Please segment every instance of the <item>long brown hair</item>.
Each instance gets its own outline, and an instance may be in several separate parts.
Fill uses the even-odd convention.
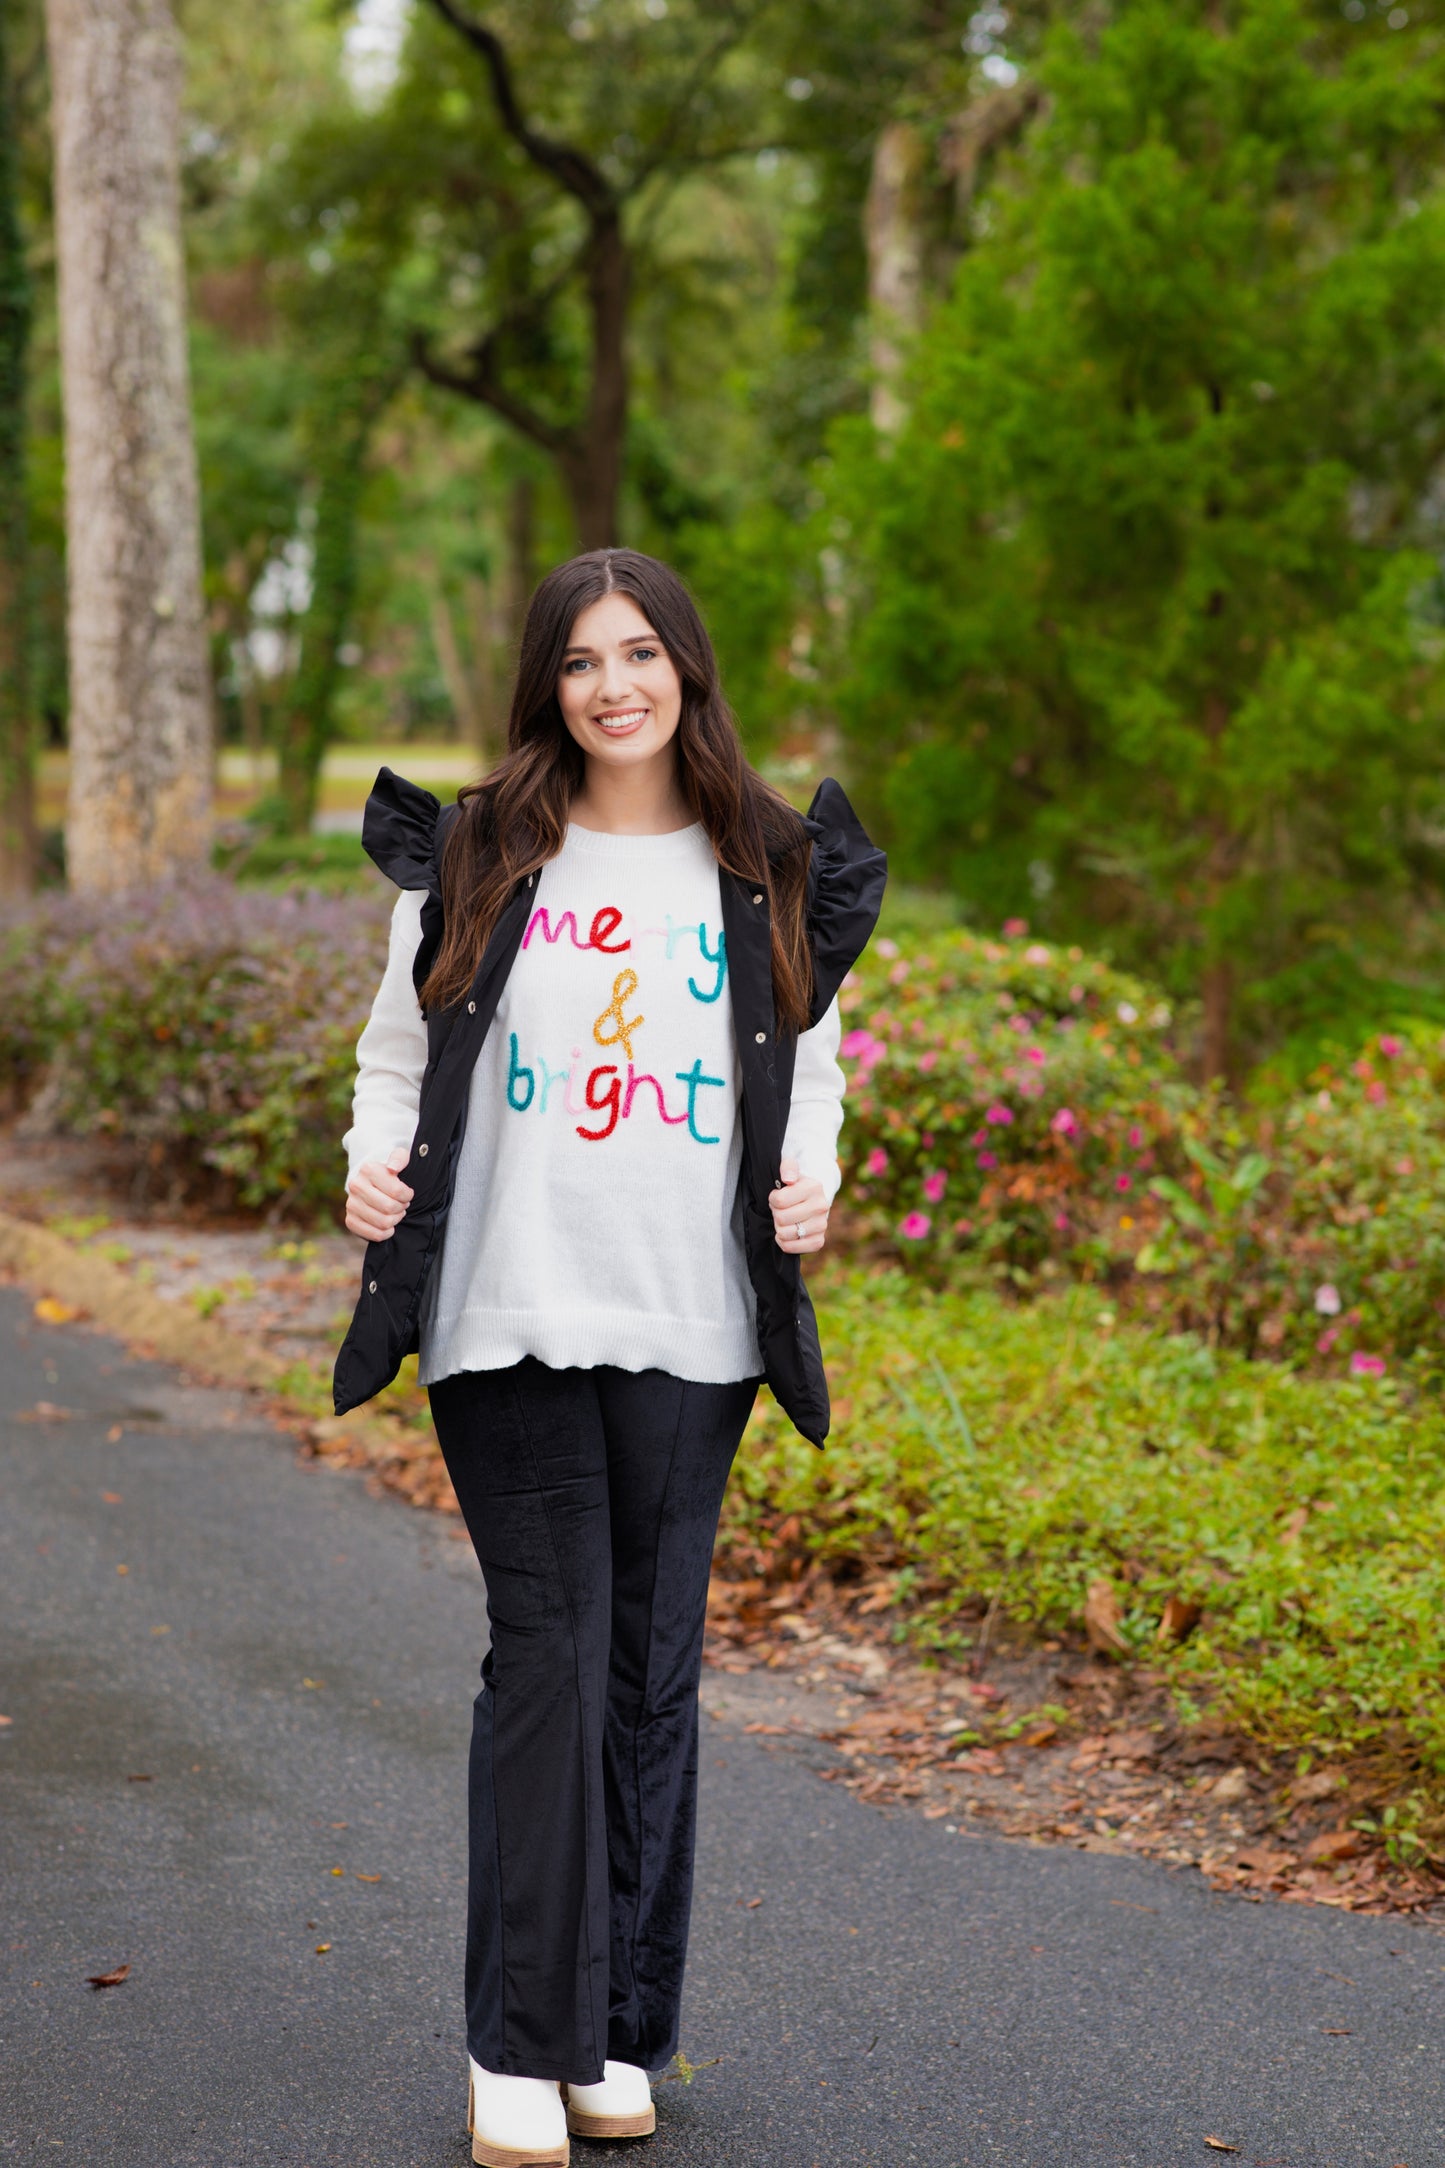
[[[555,689],[578,614],[609,592],[624,593],[643,611],[676,668],[683,689],[677,744],[679,782],[687,804],[707,833],[720,865],[767,893],[770,906],[774,1006],[778,1022],[801,1031],[809,1024],[813,963],[804,925],[809,841],[801,816],[749,766],[721,688],[714,650],[695,605],[678,575],[663,563],[636,551],[619,548],[587,552],[555,568],[539,585],[527,610],[509,719],[507,753],[490,775],[458,792],[459,814],[446,841],[441,870],[445,934],[419,997],[424,1009],[443,1009],[464,997],[494,926],[516,883],[555,856],[563,847],[571,804],[584,779],[584,755],[564,724]]]

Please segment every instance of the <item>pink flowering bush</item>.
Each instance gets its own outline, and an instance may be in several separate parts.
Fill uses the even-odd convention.
[[[1355,1060],[1322,1069],[1276,1114],[1261,1123],[1267,1150],[1273,1141],[1276,1175],[1266,1238],[1264,1340],[1287,1353],[1360,1369],[1359,1355],[1420,1355],[1445,1371],[1445,1097],[1445,1040],[1436,1026],[1421,1025],[1372,1040]]]
[[[1179,1069],[1169,1038],[1170,1013],[1160,994],[1080,951],[1029,941],[1023,928],[998,941],[953,928],[910,943],[906,957],[886,937],[870,949],[843,989],[842,1059],[848,1076],[844,1207],[869,1239],[934,1277],[969,1258],[1026,1285],[1039,1270],[1104,1269],[1133,1251],[1127,1201],[1159,1169],[1178,1165],[1178,1128],[1201,1104]]]

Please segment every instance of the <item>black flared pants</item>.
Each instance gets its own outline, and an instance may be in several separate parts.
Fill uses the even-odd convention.
[[[429,1388],[437,1435],[485,1578],[491,1637],[474,1712],[469,1789],[469,1887],[465,1989],[469,2052],[489,2071],[596,2083],[606,2057],[656,2070],[674,2055],[691,1900],[697,1766],[697,1699],[710,1560],[726,1479],[756,1393],[756,1383],[696,1384],[657,1370],[553,1369],[530,1357],[503,1370],[459,1373]]]

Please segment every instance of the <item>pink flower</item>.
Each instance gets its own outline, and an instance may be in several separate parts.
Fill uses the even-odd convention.
[[[977,1154],[976,1164],[981,1169],[991,1169],[997,1166],[998,1162],[997,1155],[988,1151],[984,1151]]]
[[[1132,1177],[1124,1172],[1115,1177],[1115,1190],[1121,1192],[1126,1192],[1132,1189]]]
[[[1010,1109],[1001,1105],[996,1104],[989,1107],[986,1111],[984,1119],[987,1124],[999,1126],[1006,1126],[1012,1124],[1014,1118]]]
[[[953,1232],[964,1237],[972,1233],[972,1221],[966,1218],[960,1218],[953,1223]]]
[[[878,954],[888,959],[896,958],[899,954],[898,944],[890,938],[884,937],[877,940],[874,945]]]
[[[1314,1298],[1314,1307],[1320,1316],[1333,1317],[1338,1315],[1342,1306],[1340,1296],[1336,1287],[1330,1283],[1325,1283],[1317,1288]]]
[[[920,1055],[918,1062],[919,1069],[925,1073],[931,1072],[936,1065],[939,1058],[937,1050],[929,1050]]]
[[[1024,1058],[1035,1065],[1043,1065],[1046,1059],[1045,1052],[1039,1047],[1034,1045],[1024,1049]]]
[[[873,1044],[873,1035],[868,1029],[856,1028],[845,1035],[840,1043],[839,1052],[844,1059],[851,1059],[860,1056]]]
[[[1077,1004],[1083,1001],[1085,997],[1085,988],[1081,985],[1073,985],[1069,990],[1069,999],[1071,1003]]]
[[[1366,1088],[1366,1098],[1375,1104],[1382,1104],[1387,1098],[1387,1089],[1383,1082],[1377,1080],[1369,1083]]]
[[[1317,1352],[1324,1354],[1328,1354],[1339,1336],[1340,1326],[1331,1326],[1319,1336],[1315,1344]]]
[[[1028,928],[1027,920],[1020,918],[1010,918],[1003,921],[1002,931],[1004,938],[1019,938],[1027,934]]]
[[[1067,1213],[1060,1210],[1054,1217],[1053,1222],[1054,1229],[1062,1234],[1069,1231],[1070,1223]]]
[[[1141,1149],[1144,1143],[1144,1135],[1141,1127],[1134,1125],[1128,1130],[1128,1144],[1135,1149]]]
[[[973,1133],[970,1142],[975,1148],[983,1145],[987,1140],[987,1130],[981,1129]]]
[[[1050,960],[1050,951],[1046,945],[1035,943],[1028,948],[1025,953],[1025,961],[1034,964],[1047,964]]]
[[[1078,1133],[1079,1125],[1074,1113],[1069,1108],[1060,1108],[1049,1123],[1051,1131],[1063,1137],[1073,1137]]]
[[[1018,1081],[1017,1088],[1021,1096],[1030,1100],[1038,1099],[1042,1096],[1045,1088],[1043,1080],[1035,1075],[1026,1075]]]
[[[921,1138],[921,1144],[925,1150],[930,1150],[934,1147],[935,1139],[934,1132],[923,1132]]]
[[[928,1214],[915,1210],[909,1213],[900,1224],[898,1231],[903,1238],[914,1241],[922,1240],[930,1233],[932,1223]]]
[[[889,1163],[887,1151],[883,1148],[875,1146],[869,1153],[865,1163],[865,1173],[875,1178],[885,1172]]]
[[[1366,1376],[1383,1376],[1386,1371],[1386,1364],[1383,1358],[1376,1355],[1368,1354],[1357,1350],[1351,1354],[1349,1367],[1351,1374]]]
[[[1403,1042],[1397,1037],[1389,1034],[1380,1036],[1377,1042],[1380,1054],[1387,1058],[1393,1058],[1399,1055],[1403,1050]]]
[[[909,975],[911,966],[906,959],[902,959],[893,965],[888,975],[891,984],[900,985],[905,982]]]
[[[941,1201],[945,1191],[947,1179],[946,1173],[941,1170],[933,1170],[926,1175],[922,1185],[924,1194],[930,1203],[936,1204]]]

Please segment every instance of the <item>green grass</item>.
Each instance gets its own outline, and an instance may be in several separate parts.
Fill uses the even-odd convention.
[[[1089,1582],[1112,1581],[1135,1649],[1169,1670],[1186,1701],[1209,1705],[1277,1748],[1383,1751],[1445,1788],[1445,1410],[1405,1378],[1326,1382],[1208,1348],[1191,1338],[1118,1326],[1106,1300],[1088,1287],[1018,1308],[988,1293],[931,1295],[902,1280],[856,1277],[819,1290],[824,1344],[835,1386],[836,1431],[819,1455],[767,1404],[749,1432],[727,1510],[727,1534],[747,1541],[790,1522],[788,1534],[846,1576],[881,1567],[895,1574],[898,1631],[939,1646],[968,1644],[984,1602],[1040,1632],[1078,1628]],[[1201,1625],[1183,1647],[1161,1654],[1153,1637],[1171,1592],[1204,1605]]]

